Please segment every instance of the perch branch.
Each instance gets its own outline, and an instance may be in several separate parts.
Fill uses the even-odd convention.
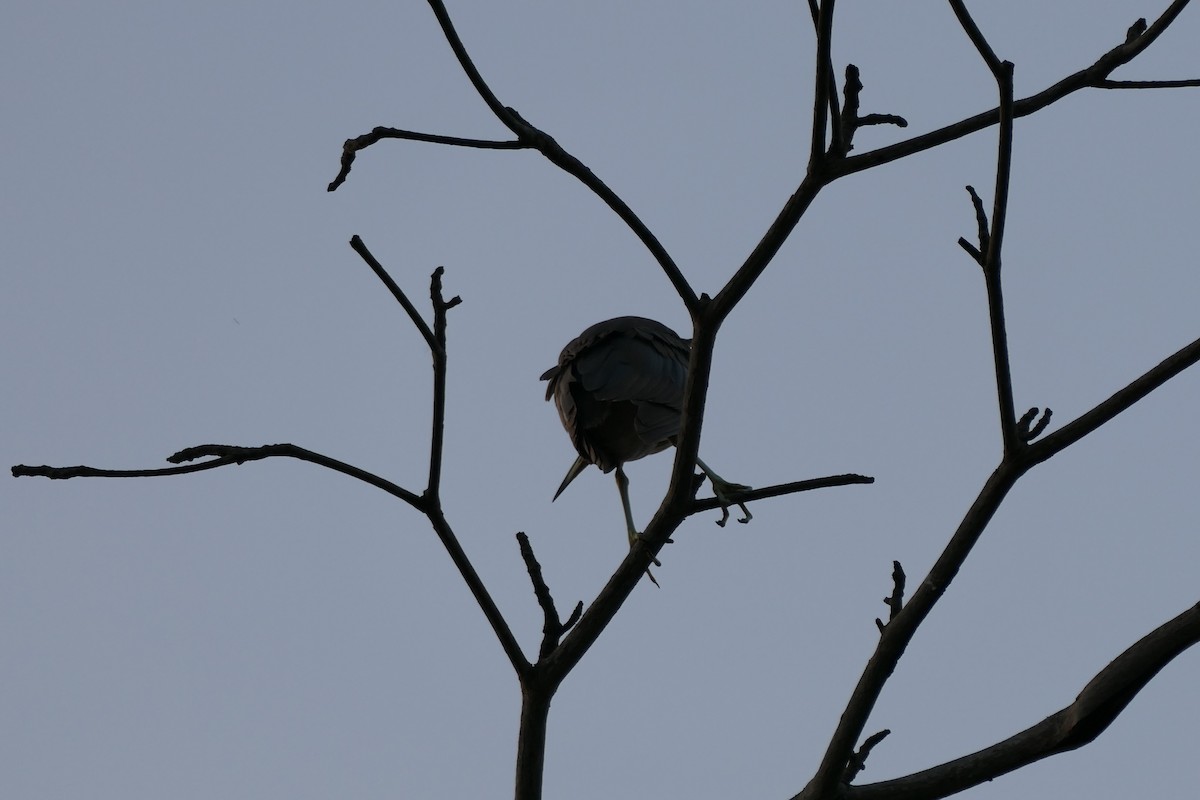
[[[745,503],[817,489],[857,484],[874,484],[874,478],[855,474],[844,474],[755,488],[731,494],[728,498],[735,504]],[[714,497],[694,500],[688,515],[721,508],[721,501]]]

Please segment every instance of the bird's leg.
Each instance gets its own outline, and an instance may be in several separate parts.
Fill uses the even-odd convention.
[[[641,535],[634,525],[628,493],[628,480],[621,466],[615,468],[615,479],[619,490],[627,526],[627,532],[631,550]],[[647,568],[647,574],[652,582],[657,586],[657,582]],[[655,566],[661,566],[661,562],[654,556],[652,560]]]
[[[751,486],[728,482],[717,474],[697,456],[697,464],[709,479],[713,487],[714,495],[718,500],[724,516],[716,523],[723,528],[730,515],[728,509],[729,505],[736,505],[741,509],[745,516],[738,519],[738,523],[747,523],[752,519],[752,515],[744,503],[731,501],[730,495],[750,490]]]

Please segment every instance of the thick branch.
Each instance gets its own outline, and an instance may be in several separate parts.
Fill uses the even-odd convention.
[[[905,777],[845,789],[844,800],[933,800],[951,795],[995,778],[1046,757],[1081,747],[1093,741],[1119,716],[1138,693],[1168,663],[1200,640],[1200,607],[1198,603],[1141,639],[1109,664],[1088,683],[1073,703],[1033,726],[1003,741],[975,753]]]
[[[851,759],[855,745],[883,688],[919,627],[951,583],[1006,495],[1025,470],[1005,460],[992,474],[967,512],[944,550],[907,604],[882,630],[878,643],[848,701],[817,772],[797,798],[816,799],[829,797]]]

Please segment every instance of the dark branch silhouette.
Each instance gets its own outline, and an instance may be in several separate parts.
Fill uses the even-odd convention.
[[[1071,704],[1018,734],[977,752],[908,776],[866,785],[846,787],[842,796],[846,800],[936,800],[978,785],[1047,757],[1079,748],[1095,740],[1124,710],[1145,685],[1177,656],[1200,641],[1200,607],[1198,603],[1153,631],[1126,650],[1093,678]]]

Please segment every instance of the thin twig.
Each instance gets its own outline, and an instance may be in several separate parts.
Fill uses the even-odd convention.
[[[444,300],[442,290],[442,277],[445,267],[439,266],[432,273],[430,287],[431,304],[434,312],[433,343],[431,350],[433,361],[433,399],[428,480],[426,495],[431,503],[440,504],[440,484],[443,460],[446,392],[447,362],[446,333],[448,310],[461,303],[461,298],[457,295],[449,301]]]
[[[889,597],[885,597],[883,601],[889,608],[889,622],[897,617],[902,610],[906,581],[906,575],[899,560],[894,560],[892,576],[893,582],[893,591]],[[876,618],[875,622],[881,634],[887,626],[880,619]]]
[[[846,767],[842,782],[849,785],[860,772],[865,769],[866,761],[873,749],[892,732],[888,729],[884,729],[868,737],[852,756]]]
[[[403,291],[391,277],[383,266],[371,253],[358,235],[353,235],[350,241],[350,245],[370,267],[404,309],[432,351],[436,351],[440,347],[432,331],[421,316],[419,312]]]
[[[543,612],[543,637],[539,652],[539,661],[547,657],[557,646],[562,634],[575,624],[582,613],[582,600],[576,605],[565,623],[560,619],[551,593],[543,577],[541,566],[534,554],[528,536],[523,532],[518,532],[516,536],[521,554],[534,589],[535,596]]]
[[[530,148],[530,144],[517,140],[484,140],[432,134],[381,126],[374,128],[371,132],[345,141],[339,172],[333,181],[328,184],[327,191],[332,193],[343,184],[349,175],[358,152],[371,146],[384,139],[397,139],[417,141],[469,148],[510,150]]]
[[[1000,421],[1005,453],[1014,452],[1025,443],[1017,431],[1001,277],[1002,249],[1007,216],[1008,197],[1011,175],[1013,127],[1014,116],[1013,63],[999,59],[972,18],[961,0],[948,0],[959,22],[993,75],[999,91],[999,131],[995,186],[991,223],[986,237],[983,232],[985,221],[980,200],[974,190],[970,189],[980,226],[980,248],[987,293]]]
[[[1017,432],[1023,442],[1030,442],[1042,433],[1050,423],[1052,416],[1052,409],[1046,408],[1039,419],[1038,415],[1041,410],[1037,407],[1032,407],[1017,421]]]
[[[192,473],[274,457],[288,457],[319,465],[372,485],[406,502],[418,510],[424,510],[424,502],[420,496],[374,474],[316,452],[288,443],[280,443],[253,447],[213,444],[194,446],[179,451],[165,459],[171,463],[184,465],[167,468],[131,470],[102,469],[85,466],[60,467],[19,465],[12,467],[13,477],[34,476],[55,479],[67,479],[79,477],[96,477],[119,478],[172,476]],[[210,456],[211,460],[194,463],[185,463]]]
[[[836,0],[822,0],[819,6],[816,23],[817,39],[814,90],[814,106],[810,146],[809,167],[810,172],[816,171],[825,158],[827,129],[831,99],[836,97],[836,87],[834,82],[831,55],[832,27]]]
[[[958,243],[974,256],[979,266],[984,267],[986,262],[984,255],[990,248],[990,234],[988,220],[982,199],[971,184],[964,188],[969,193],[975,213],[977,226],[978,249],[970,248],[961,238]]]
[[[1108,89],[1146,89],[1169,88],[1193,88],[1200,87],[1200,79],[1181,79],[1177,80],[1103,80],[1094,84],[1095,88]]]
[[[863,87],[859,68],[852,63],[846,66],[844,86],[843,90],[845,98],[839,135],[835,136],[829,152],[844,158],[853,148],[853,139],[859,128],[867,126],[889,124],[904,128],[908,123],[904,118],[897,115],[887,114],[871,114],[864,116],[859,115],[861,94]]]
[[[827,88],[830,128],[830,139],[829,152],[844,154],[848,149],[848,144],[843,146],[843,142],[848,140],[848,136],[843,126],[843,113],[839,111],[838,106],[836,80],[834,74],[832,62],[832,53],[827,61],[828,78]],[[818,0],[808,0],[808,4],[815,34],[819,37],[821,28],[820,17],[820,6]]]
[[[449,45],[474,88],[500,122],[516,135],[518,144],[505,145],[505,149],[534,148],[555,165],[581,182],[604,202],[633,232],[656,260],[689,311],[694,314],[700,306],[699,299],[673,259],[655,235],[622,199],[577,158],[568,152],[551,136],[528,122],[514,109],[503,104],[482,77],[457,33],[443,2],[439,0],[427,0]],[[461,140],[470,143],[464,146],[479,146],[479,140]],[[460,142],[443,142],[451,145]]]

